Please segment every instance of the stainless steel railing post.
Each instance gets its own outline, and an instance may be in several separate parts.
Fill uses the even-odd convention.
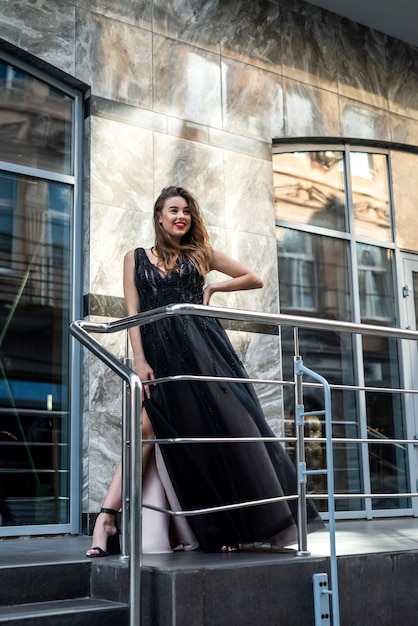
[[[297,527],[298,537],[298,550],[296,554],[300,556],[310,555],[307,549],[307,518],[306,495],[307,484],[306,477],[305,445],[304,438],[304,411],[303,400],[302,371],[298,366],[301,361],[301,356],[294,356],[294,363],[295,393],[295,430],[297,439],[296,444],[296,466],[297,474],[298,500],[298,523]]]
[[[122,511],[121,522],[121,553],[123,557],[127,558],[129,553],[129,499],[129,493],[130,457],[129,448],[131,444],[130,427],[131,423],[130,414],[130,390],[125,380],[122,384],[123,391],[122,396],[122,452],[121,456],[122,464],[122,498],[121,507]]]
[[[130,401],[131,391],[125,378],[122,384],[123,389],[122,398],[122,494],[122,509],[121,532],[121,553],[124,558],[128,558],[129,554],[129,534],[130,502],[129,498],[130,490],[130,474],[131,470],[130,466],[131,462],[130,456],[131,436],[131,406]],[[132,361],[129,357],[129,342],[128,329],[125,332],[125,357],[123,361],[126,367],[131,369],[132,365]]]
[[[130,387],[131,392],[130,413],[131,422],[130,427],[131,444],[129,449],[130,453],[129,493],[130,527],[130,547],[129,551],[130,561],[130,626],[139,626],[141,622],[141,583],[142,561],[142,388],[142,384],[138,376],[132,371]]]
[[[335,497],[334,474],[333,446],[332,435],[332,420],[331,393],[329,383],[324,377],[304,366],[300,359],[296,365],[296,369],[301,375],[304,373],[309,375],[312,379],[317,381],[322,385],[324,393],[326,438],[326,468],[323,472],[327,477],[328,504],[330,549],[331,598],[332,602],[332,622],[333,626],[340,626],[339,601],[338,574],[336,548],[335,523]],[[311,475],[316,471],[310,471]]]

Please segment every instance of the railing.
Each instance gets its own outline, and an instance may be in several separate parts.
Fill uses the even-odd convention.
[[[371,387],[329,385],[323,377],[304,366],[299,353],[297,329],[304,328],[412,340],[418,340],[418,331],[389,328],[367,324],[359,324],[316,318],[245,311],[234,309],[187,304],[174,304],[113,322],[97,323],[82,320],[73,322],[70,326],[71,334],[109,367],[124,381],[124,415],[122,461],[123,474],[122,483],[122,555],[130,558],[130,625],[135,626],[140,623],[141,607],[141,590],[140,573],[142,565],[142,543],[140,519],[142,502],[142,386],[152,382],[142,383],[136,373],[131,369],[129,359],[123,363],[92,337],[91,333],[108,334],[155,322],[168,317],[183,315],[194,315],[274,326],[289,326],[294,328],[295,346],[294,381],[262,381],[258,379],[245,379],[183,375],[153,380],[152,384],[163,384],[168,381],[189,380],[214,380],[226,382],[238,381],[255,383],[266,382],[283,386],[287,384],[295,385],[296,437],[275,437],[273,440],[296,442],[298,487],[298,495],[260,501],[264,503],[298,498],[298,555],[308,555],[307,542],[306,497],[327,498],[330,532],[330,553],[331,591],[322,578],[314,581],[315,603],[323,604],[324,596],[331,596],[333,625],[339,626],[338,584],[335,539],[335,498],[380,498],[382,494],[334,494],[332,442],[371,444],[380,443],[417,446],[417,440],[391,439],[332,438],[331,387],[370,391]],[[326,442],[327,470],[306,470],[304,443],[304,417],[311,414],[303,411],[303,373],[318,382],[324,389],[324,411],[315,411],[315,415],[324,414],[327,438],[316,438],[315,442]],[[151,444],[197,443],[271,441],[273,438],[199,438],[153,439]],[[306,496],[306,476],[318,472],[327,474],[329,494]],[[173,511],[155,508],[173,516],[188,516],[257,505],[259,501],[188,511]],[[384,494],[391,498],[418,496],[414,493]],[[417,394],[418,390],[392,389],[393,392]],[[316,626],[324,623],[316,606]],[[375,391],[389,391],[377,387]]]

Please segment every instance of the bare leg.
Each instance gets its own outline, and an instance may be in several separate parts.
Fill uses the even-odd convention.
[[[107,541],[108,537],[115,535],[117,531],[114,515],[108,513],[100,512],[96,520],[93,533],[92,546],[86,553],[87,556],[97,556],[100,552],[93,548],[98,547],[107,552]],[[106,495],[103,501],[102,507],[116,511],[120,510],[122,502],[122,464],[120,460],[114,473]],[[145,410],[143,412],[143,439],[154,439],[154,434],[150,420]],[[142,473],[144,474],[148,463],[151,456],[154,452],[154,446],[150,444],[145,444],[142,446],[143,462]]]

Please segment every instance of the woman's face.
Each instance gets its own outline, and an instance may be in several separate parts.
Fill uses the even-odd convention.
[[[180,196],[166,198],[158,219],[159,223],[169,236],[179,238],[183,237],[191,228],[192,220],[191,214],[187,200]]]

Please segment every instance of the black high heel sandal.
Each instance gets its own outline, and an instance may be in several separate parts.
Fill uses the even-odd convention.
[[[109,514],[114,516],[115,520],[116,533],[107,537],[107,543],[106,550],[104,550],[98,546],[94,546],[89,549],[89,551],[93,550],[98,552],[98,554],[86,554],[87,557],[92,558],[107,557],[105,556],[120,554],[119,528],[116,517],[118,513],[118,511],[112,509],[101,507],[99,514],[104,513]]]

